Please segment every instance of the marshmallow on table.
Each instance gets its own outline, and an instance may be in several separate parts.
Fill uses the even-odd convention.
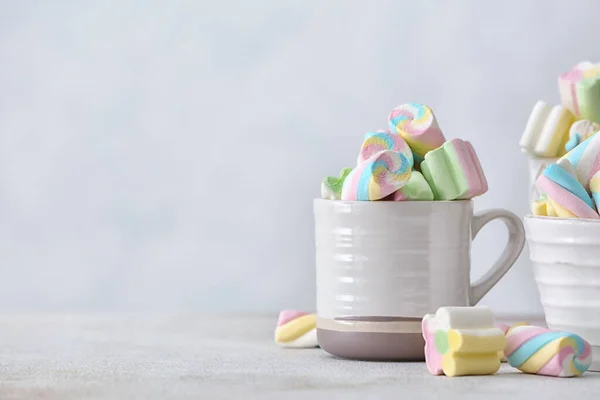
[[[412,150],[416,165],[420,163],[428,152],[439,147],[445,142],[445,138],[431,109],[425,105],[416,103],[410,103],[399,106],[392,110],[389,116],[389,123],[391,131],[400,135],[408,144]]]
[[[559,90],[562,104],[574,114],[578,117],[600,123],[600,66],[588,62],[584,62],[575,66],[572,70],[560,75],[558,80],[559,86]]]
[[[517,322],[517,323],[510,325],[499,323],[496,326],[503,332],[505,336],[507,335],[509,331],[518,326],[522,326],[529,325],[528,323],[524,322]],[[507,360],[504,354],[504,349],[499,352],[499,357],[502,363],[503,362],[507,362]]]
[[[562,158],[555,164],[549,165],[539,177],[536,182],[537,187],[542,193],[546,194],[546,200],[552,207],[558,217],[565,218],[585,218],[596,219],[600,218],[598,214],[595,210],[593,201],[585,189],[577,179],[573,168],[567,159]]]
[[[555,157],[562,152],[564,153],[565,144],[568,139],[568,131],[573,122],[573,115],[564,106],[556,106],[552,107],[542,101],[538,101],[535,105],[526,125],[525,129],[520,142],[520,147],[531,154],[544,157]]]
[[[572,124],[569,130],[569,138],[565,145],[565,149],[568,153],[570,151],[582,142],[600,130],[600,124],[587,120],[579,120]]]
[[[523,372],[534,374],[559,377],[570,377],[580,375],[587,371],[592,361],[591,345],[579,336],[572,333],[555,331],[545,328],[533,326],[519,326],[510,330],[507,334],[507,341],[504,352],[509,364]]]
[[[411,175],[411,168],[408,159],[401,153],[389,150],[385,150],[375,154],[352,170],[345,180],[343,186],[341,196],[341,200],[360,201],[368,201],[379,200],[393,193],[405,185],[408,181]]]
[[[377,153],[384,150],[391,150],[402,153],[407,159],[412,168],[414,161],[412,152],[409,146],[406,142],[400,135],[386,131],[379,130],[375,132],[370,132],[365,135],[359,154],[357,165],[359,165]]]
[[[316,331],[316,315],[307,313],[302,311],[290,310],[283,310],[280,313],[275,332],[275,343],[282,347],[295,348],[309,348],[318,347]]]
[[[348,175],[352,170],[352,168],[343,168],[340,173],[340,177],[335,177],[329,176],[325,178],[322,182],[321,188],[321,192],[322,198],[332,200],[339,200],[341,196],[342,187],[344,182]]]
[[[487,375],[496,373],[500,366],[499,351],[504,349],[506,339],[502,331],[495,326],[494,318],[490,309],[486,307],[441,307],[435,314],[429,314],[424,317],[422,323],[422,330],[425,341],[425,357],[428,370],[435,375],[457,376],[466,375]]]
[[[434,198],[432,190],[422,174],[417,171],[412,171],[409,181],[401,188],[382,200],[397,201],[432,201]]]
[[[581,143],[560,159],[567,159],[575,170],[577,178],[586,190],[589,190],[589,183],[592,178],[600,168],[600,132],[593,134],[593,135]]]
[[[433,192],[435,200],[445,200],[470,199],[485,193],[488,189],[487,181],[478,158],[470,142],[459,139],[452,139],[436,149],[429,152],[421,164],[421,169]]]

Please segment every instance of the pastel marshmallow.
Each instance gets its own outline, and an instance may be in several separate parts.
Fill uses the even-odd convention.
[[[548,166],[536,181],[536,185],[540,192],[546,194],[547,200],[551,205],[558,217],[565,218],[585,218],[596,219],[600,218],[594,207],[593,201],[584,188],[568,169],[558,164],[553,164]],[[563,160],[562,164],[567,165]]]
[[[411,174],[411,169],[410,164],[406,157],[401,153],[389,150],[385,150],[375,154],[352,170],[345,180],[342,188],[341,199],[351,201],[368,201],[379,200],[391,194],[401,188],[409,181]]]
[[[282,347],[293,348],[313,348],[318,346],[316,331],[316,314],[310,314],[302,311],[292,310],[283,310],[280,313],[275,332],[275,343]]]
[[[546,194],[541,194],[539,198],[532,203],[532,211],[533,215],[540,216],[548,216],[555,217],[557,216],[556,212],[552,206],[552,205],[548,200]]]
[[[582,142],[600,130],[600,124],[587,120],[579,120],[572,124],[569,130],[569,138],[565,145],[565,149],[568,153],[570,151]]]
[[[399,106],[393,109],[389,116],[389,125],[392,132],[400,135],[408,144],[412,150],[415,159],[415,163],[419,164],[428,152],[439,147],[445,142],[445,138],[431,109],[424,104],[414,103],[407,103]]]
[[[431,188],[421,173],[417,171],[412,171],[409,181],[401,188],[382,200],[397,201],[432,201],[434,198]]]
[[[459,139],[452,139],[437,149],[429,152],[421,164],[422,173],[432,189],[435,200],[446,200],[469,199],[484,194],[488,189],[487,181],[479,160],[470,142]]]
[[[557,377],[569,377],[581,375],[590,368],[592,360],[592,353],[590,344],[578,335],[567,332],[562,332],[534,326],[519,326],[510,330],[507,334],[507,341],[504,353],[509,365],[526,373]]]
[[[377,153],[384,150],[391,150],[402,153],[407,159],[411,168],[414,163],[413,154],[409,146],[403,138],[399,134],[381,130],[374,132],[370,132],[365,135],[358,157],[357,165],[359,165]]]
[[[600,132],[597,132],[577,146],[561,158],[568,160],[575,170],[577,178],[584,188],[589,191],[589,183],[591,179],[600,169]]]
[[[506,336],[510,330],[518,326],[522,326],[529,325],[528,323],[524,322],[518,322],[511,325],[509,325],[501,323],[496,324],[496,327],[500,329],[503,333]],[[507,360],[504,354],[504,349],[499,352],[499,357],[501,361],[502,362],[507,362]]]
[[[442,307],[434,314],[427,314],[422,321],[422,330],[425,341],[425,352],[426,364],[429,372],[435,375],[445,375],[450,377],[468,375],[488,375],[496,373],[500,366],[499,351],[503,351],[506,341],[503,331],[496,327],[493,314],[488,307]]]
[[[335,177],[329,176],[325,178],[322,182],[321,187],[321,195],[323,199],[336,200],[340,200],[341,196],[342,187],[345,180],[352,170],[352,168],[343,168],[340,173],[340,177]]]
[[[558,80],[559,86],[559,90],[562,104],[578,117],[600,123],[600,66],[588,62],[584,62],[575,66],[572,70],[560,75]]]
[[[573,122],[574,118],[572,114],[563,106],[556,106],[552,107],[542,101],[538,101],[535,105],[529,118],[519,144],[522,149],[531,154],[543,157],[557,157],[559,153],[564,152],[565,145],[568,139],[568,131]]]

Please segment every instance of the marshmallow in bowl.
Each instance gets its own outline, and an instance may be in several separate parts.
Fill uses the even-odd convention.
[[[534,106],[527,123],[519,145],[527,153],[542,157],[555,157],[564,151],[565,144],[568,137],[569,129],[573,123],[574,117],[568,109],[562,106],[551,106],[540,100]]]

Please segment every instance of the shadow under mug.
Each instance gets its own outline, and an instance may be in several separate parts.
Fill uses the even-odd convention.
[[[421,332],[421,319],[425,314],[434,312],[441,306],[474,306],[499,281],[515,262],[524,247],[525,235],[521,219],[507,210],[489,210],[473,215],[473,201],[354,202],[314,199],[317,290],[317,334],[320,347],[331,354],[344,358],[374,360],[424,360],[424,343]],[[507,226],[509,235],[508,242],[500,257],[486,274],[474,283],[470,282],[470,249],[472,240],[483,226],[494,219],[499,219]]]

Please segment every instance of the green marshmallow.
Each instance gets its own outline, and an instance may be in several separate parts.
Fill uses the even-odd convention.
[[[329,176],[325,178],[322,182],[321,188],[321,192],[322,198],[332,200],[339,200],[341,196],[342,187],[345,180],[352,170],[352,168],[343,168],[340,173],[340,177],[335,177]]]
[[[455,200],[470,199],[485,193],[488,189],[486,178],[476,154],[471,144],[460,139],[452,139],[438,148],[427,153],[420,166],[423,174],[432,189],[435,200]]]
[[[434,199],[434,195],[430,186],[423,175],[419,172],[413,170],[409,180],[406,185],[394,193],[394,201],[401,201],[405,200],[412,201],[431,201]]]
[[[579,105],[579,109],[581,117],[588,120],[598,123],[600,123],[600,76],[595,76],[593,77],[585,78],[577,85],[576,90]]]

